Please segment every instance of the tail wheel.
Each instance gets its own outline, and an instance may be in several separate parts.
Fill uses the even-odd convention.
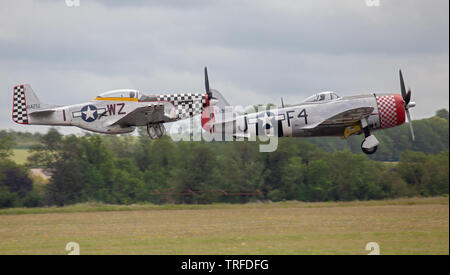
[[[368,155],[374,154],[377,150],[378,146],[376,146],[369,148],[364,148],[363,145],[365,141],[365,139],[364,139],[361,144],[361,148],[364,153]]]

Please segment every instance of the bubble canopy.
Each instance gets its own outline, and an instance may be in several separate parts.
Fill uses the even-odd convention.
[[[313,95],[304,100],[304,102],[322,102],[340,99],[341,97],[334,92],[332,91],[324,91],[326,92],[321,92]]]
[[[115,90],[109,91],[99,94],[96,98],[96,100],[101,100],[106,99],[117,98],[138,99],[140,95],[139,91],[131,89],[121,89],[119,90]]]

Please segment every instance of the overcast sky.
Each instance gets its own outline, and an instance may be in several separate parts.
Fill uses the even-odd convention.
[[[42,102],[65,105],[89,101],[103,91],[121,88],[134,88],[150,93],[204,91],[203,66],[208,65],[211,87],[221,91],[233,105],[245,105],[272,102],[278,104],[282,95],[286,103],[296,103],[318,91],[333,90],[342,95],[347,95],[376,92],[399,92],[398,68],[402,68],[407,86],[411,87],[413,100],[418,104],[412,111],[413,120],[430,116],[438,109],[449,106],[449,0],[380,0],[380,7],[368,7],[365,0],[299,0],[285,1],[275,0],[235,1],[231,0],[125,1],[94,1],[80,0],[80,7],[68,7],[65,0],[20,1],[2,0],[0,7],[0,129],[47,131],[45,126],[22,126],[14,124],[11,119],[12,89],[15,84],[30,83]]]

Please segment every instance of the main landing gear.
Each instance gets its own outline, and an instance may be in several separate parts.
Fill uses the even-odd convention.
[[[361,148],[364,153],[370,155],[370,154],[374,154],[377,150],[379,143],[375,136],[371,134],[369,129],[368,124],[366,119],[362,119],[364,120],[361,120],[361,125],[363,129],[365,137],[361,144]]]
[[[147,132],[150,138],[153,139],[160,139],[166,132],[166,130],[163,124],[161,123],[157,123],[155,124],[148,124],[147,127]]]

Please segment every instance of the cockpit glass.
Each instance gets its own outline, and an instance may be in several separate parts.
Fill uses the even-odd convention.
[[[304,102],[313,102],[317,101],[317,95],[312,95],[314,96],[311,96],[304,100]]]
[[[138,96],[138,92],[135,90],[113,90],[115,91],[110,91],[102,93],[103,94],[98,95],[98,97],[103,98],[137,98]]]
[[[341,98],[334,92],[322,92],[311,96],[304,100],[304,102],[322,102],[326,101],[335,100]]]

